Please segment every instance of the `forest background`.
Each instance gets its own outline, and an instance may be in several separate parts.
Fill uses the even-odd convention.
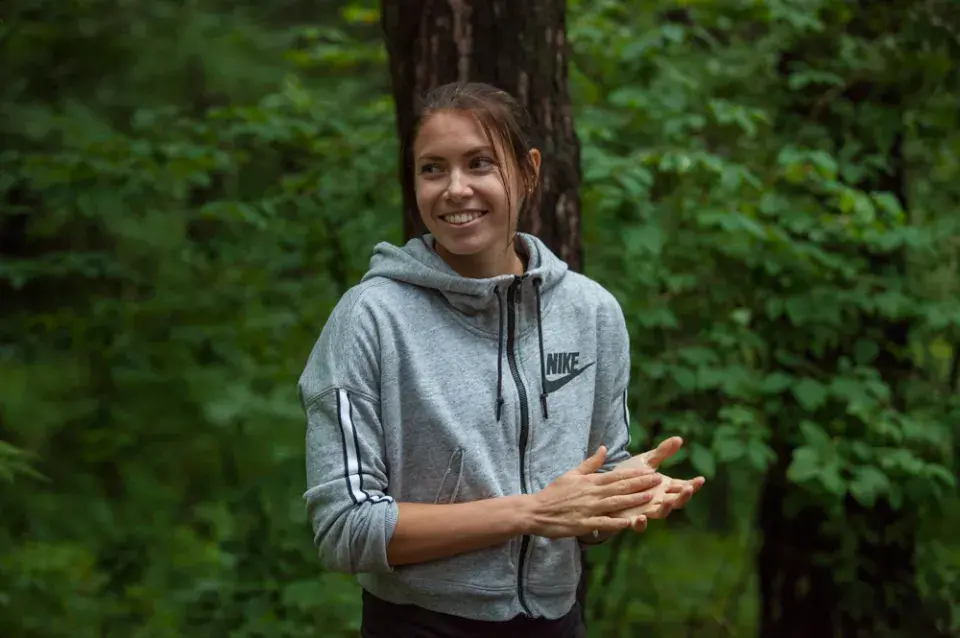
[[[631,425],[636,452],[673,433],[689,441],[670,471],[708,475],[709,483],[685,511],[590,552],[588,619],[592,636],[699,637],[960,636],[960,506],[957,499],[960,347],[960,4],[944,0],[870,2],[842,0],[570,0],[566,5],[570,100],[580,147],[583,271],[613,291],[624,307],[632,338]],[[304,513],[304,422],[295,388],[305,358],[338,297],[361,277],[376,240],[403,241],[394,96],[378,4],[370,1],[10,0],[0,14],[0,132],[0,636],[15,638],[285,638],[356,635],[360,602],[354,582],[320,568]],[[528,0],[531,10],[556,0]]]

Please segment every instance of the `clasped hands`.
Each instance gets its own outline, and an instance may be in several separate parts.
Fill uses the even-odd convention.
[[[684,507],[705,482],[704,476],[688,480],[675,479],[657,472],[659,465],[678,452],[683,443],[681,437],[671,437],[652,449],[619,463],[610,472],[598,473],[606,458],[606,449],[602,447],[577,467],[564,474],[534,496],[533,523],[534,534],[555,538],[578,536],[598,538],[602,534],[606,536],[627,528],[640,532],[645,531],[648,519],[664,519],[674,510]]]

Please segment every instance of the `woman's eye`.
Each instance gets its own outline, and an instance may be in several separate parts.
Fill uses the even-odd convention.
[[[491,168],[495,166],[495,162],[489,157],[475,157],[472,163],[474,168],[482,169],[486,169]]]
[[[437,164],[425,164],[420,167],[419,174],[426,174],[436,172],[440,169]]]

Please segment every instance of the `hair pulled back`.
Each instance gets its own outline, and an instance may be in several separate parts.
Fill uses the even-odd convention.
[[[427,92],[415,102],[413,123],[402,142],[402,179],[411,196],[414,192],[415,159],[413,155],[413,146],[424,121],[439,111],[451,110],[468,111],[475,117],[492,144],[497,164],[502,167],[512,164],[518,173],[522,190],[522,202],[518,216],[520,220],[539,204],[540,192],[537,170],[529,152],[532,148],[532,128],[528,113],[518,101],[509,93],[489,84],[477,82],[454,82],[437,87]],[[408,213],[413,217],[413,228],[421,228],[423,224],[415,207]],[[511,188],[504,182],[509,204],[512,209],[513,203],[510,199]],[[509,154],[509,158],[499,157],[501,147]],[[501,181],[508,176],[501,170]]]

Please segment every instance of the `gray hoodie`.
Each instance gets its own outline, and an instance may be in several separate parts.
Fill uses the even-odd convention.
[[[629,345],[623,313],[616,299],[597,283],[571,270],[534,236],[520,234],[517,240],[529,259],[525,274],[473,280],[456,274],[433,249],[433,237],[415,238],[402,247],[378,243],[366,276],[338,302],[311,353],[298,384],[306,417],[307,509],[321,558],[329,569],[357,574],[362,587],[384,600],[481,620],[505,620],[520,614],[557,619],[573,606],[580,570],[580,546],[577,540],[523,536],[487,549],[419,564],[391,567],[386,550],[398,518],[398,501],[446,504],[539,491],[605,444],[609,450],[604,470],[627,458]]]

